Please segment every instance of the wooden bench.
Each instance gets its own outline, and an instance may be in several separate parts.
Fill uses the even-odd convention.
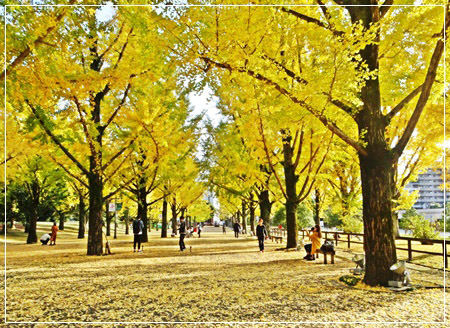
[[[282,242],[283,237],[281,236],[277,236],[271,235],[271,239],[273,243],[274,240],[278,243],[279,240],[281,244]]]
[[[331,264],[334,264],[334,261],[335,251],[323,251],[319,249],[317,249],[316,252],[316,259],[320,258],[319,257],[319,253],[323,254],[324,256],[324,264],[327,264],[327,255],[330,255],[331,259]]]

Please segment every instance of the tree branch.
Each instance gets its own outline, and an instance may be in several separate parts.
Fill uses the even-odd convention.
[[[2,73],[0,77],[0,81],[4,80],[7,73],[12,69],[13,69],[24,61],[27,56],[32,52],[32,48],[27,45],[26,47],[14,60]],[[67,12],[65,7],[60,14],[56,16],[54,21],[55,25],[48,27],[44,34],[40,36],[33,42],[34,48],[41,43],[45,43],[44,39],[56,28]],[[70,0],[69,5],[75,4],[75,0]]]
[[[403,152],[418,122],[424,108],[428,100],[435,78],[440,59],[444,50],[444,42],[443,38],[437,41],[434,51],[432,55],[420,96],[413,113],[408,123],[402,136],[393,150],[394,156],[394,160],[397,160]],[[446,7],[446,18],[441,32],[443,36],[446,29],[450,22],[449,4]]]
[[[281,191],[283,195],[287,200],[289,198],[288,197],[286,193],[279,177],[272,163],[268,149],[265,137],[264,132],[263,122],[262,121],[260,108],[258,102],[257,107],[259,115],[259,127],[260,133],[262,137],[263,147],[266,154],[267,160],[271,169],[274,174],[279,185]]]
[[[87,188],[89,188],[88,184],[86,183],[79,177],[74,174],[67,168],[61,163],[56,160],[51,154],[50,156],[55,163],[62,168],[65,172],[78,181],[84,186]]]
[[[32,111],[35,117],[38,119],[39,123],[46,133],[52,140],[66,155],[69,159],[73,161],[78,168],[86,175],[89,175],[89,171],[69,152],[67,148],[63,146],[59,139],[55,136],[45,124],[43,120],[39,115],[37,112],[36,108],[32,105],[31,104],[27,98],[25,101],[28,105]]]
[[[387,119],[388,124],[397,113],[406,105],[413,99],[421,92],[424,85],[425,84],[421,84],[420,86],[415,89],[409,94],[393,108],[390,112],[385,115],[386,121]]]
[[[107,195],[103,197],[103,202],[104,202],[112,197],[127,186],[132,182],[135,177],[133,175],[133,177],[121,185],[114,191]]]
[[[301,131],[299,144],[298,148],[297,153],[294,164],[295,169],[296,169],[299,163],[300,158],[301,156],[303,143],[304,131],[302,126],[302,131]],[[294,145],[293,146],[294,148]]]
[[[104,171],[108,166],[112,164],[112,162],[116,159],[121,155],[122,155],[125,150],[127,149],[133,144],[137,137],[134,137],[127,146],[124,147],[113,156],[111,158],[108,162],[103,165],[101,170]]]
[[[287,97],[296,104],[297,104],[303,107],[318,119],[323,125],[349,145],[353,147],[358,153],[364,156],[368,156],[367,150],[360,144],[349,137],[334,123],[329,121],[323,114],[319,113],[311,106],[304,101],[299,99],[293,95],[288,91],[275,82],[268,78],[262,75],[251,70],[246,69],[241,67],[235,68],[227,63],[223,63],[217,62],[209,58],[204,56],[200,56],[200,59],[204,60],[205,62],[213,65],[217,67],[226,69],[231,72],[236,71],[244,73],[266,84],[275,88],[279,92]]]
[[[380,18],[383,18],[390,9],[392,4],[394,3],[394,0],[385,0],[385,1],[381,7],[380,8]]]
[[[309,23],[311,23],[315,24],[320,27],[324,28],[331,31],[334,35],[339,36],[343,36],[344,32],[343,31],[339,31],[333,28],[332,26],[328,25],[317,19],[300,13],[293,10],[282,7],[280,10],[284,12],[292,15]]]
[[[126,99],[129,91],[131,87],[131,83],[128,83],[128,84],[124,92],[124,94],[119,104],[104,126],[102,127],[104,131],[107,127],[108,127],[115,117],[125,102]]]
[[[82,123],[83,130],[86,136],[87,142],[88,140],[89,147],[93,156],[95,157],[97,154],[97,152],[93,143],[93,141],[88,129],[87,125],[82,112],[81,105],[79,102],[77,97],[75,95],[74,97],[74,101],[76,105],[77,110],[79,114],[81,125]]]

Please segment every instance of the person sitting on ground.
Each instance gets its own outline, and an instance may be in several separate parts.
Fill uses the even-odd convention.
[[[41,236],[40,241],[42,244],[43,245],[47,245],[51,238],[50,234],[46,233],[45,234]]]
[[[54,220],[51,230],[50,246],[55,245],[56,245],[56,239],[58,228],[55,221]]]
[[[309,260],[315,260],[315,254],[317,249],[320,249],[321,243],[321,232],[320,227],[319,225],[315,225],[312,229],[310,233],[308,231],[307,233],[312,243],[311,246],[311,250],[304,258],[304,259]]]
[[[192,238],[194,235],[192,234],[196,231],[195,230],[193,226],[189,226],[188,230],[187,228],[188,233],[187,236],[188,238]]]

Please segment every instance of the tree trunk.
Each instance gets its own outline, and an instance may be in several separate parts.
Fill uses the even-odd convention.
[[[109,204],[111,204],[107,201],[106,203],[105,201],[106,220],[106,236],[110,236],[111,229],[110,229],[112,217],[111,212],[109,210]]]
[[[84,198],[80,192],[79,197],[79,217],[78,215],[79,222],[78,237],[79,239],[83,239],[85,234],[85,211],[85,207]]]
[[[33,207],[30,212],[30,216],[28,225],[28,231],[27,244],[37,243],[37,231],[36,233],[38,215],[37,212],[37,203],[33,204]]]
[[[382,155],[378,154],[374,154],[372,158],[360,157],[362,190],[363,198],[364,243],[365,254],[366,258],[366,273],[364,279],[365,283],[372,286],[379,285],[386,285],[393,276],[389,267],[397,261],[392,217],[391,200],[390,196],[391,192],[389,181],[392,168],[387,154]]]
[[[59,212],[59,230],[64,230],[65,214],[63,212]]]
[[[393,228],[394,234],[394,238],[396,237],[400,237],[399,223],[398,216],[398,212],[393,212],[392,214]]]
[[[270,216],[272,204],[269,199],[269,190],[265,190],[261,192],[258,195],[259,204],[261,217],[268,233],[270,236],[270,227],[271,223]]]
[[[246,211],[246,204],[244,200],[242,200],[242,225],[243,229],[247,234],[247,224],[246,220],[247,222]]]
[[[394,174],[394,161],[393,154],[385,139],[385,133],[387,122],[384,117],[381,108],[381,99],[378,73],[374,74],[371,78],[367,79],[361,89],[359,96],[362,102],[362,109],[357,113],[355,118],[362,141],[366,144],[367,155],[359,154],[363,203],[364,243],[366,261],[364,283],[372,286],[379,285],[387,285],[393,274],[389,267],[397,261],[392,216],[392,174]],[[361,60],[358,64],[361,71],[379,72],[378,47],[379,36],[376,35],[373,43],[367,44],[359,53]],[[379,7],[348,7],[353,24],[359,22],[367,29],[379,20]],[[365,0],[357,3],[359,4],[370,5],[374,4],[369,0]]]
[[[252,194],[251,192],[250,197],[251,200],[249,204],[250,219],[250,223],[252,234],[255,235],[255,206],[253,202],[253,192]]]
[[[139,181],[138,198],[138,209],[137,216],[140,217],[144,224],[144,228],[142,233],[141,240],[142,243],[148,242],[148,235],[147,231],[148,227],[148,206],[147,201],[146,182],[144,177],[141,177]]]
[[[320,193],[318,189],[315,189],[315,193],[314,208],[314,220],[315,224],[319,225],[320,223]]]
[[[102,241],[102,222],[103,188],[102,179],[94,160],[91,155],[91,171],[89,175],[89,227],[88,236],[87,255],[102,255],[102,251],[103,246]]]
[[[128,207],[125,211],[125,216],[124,220],[125,224],[125,235],[129,235],[129,211]]]
[[[298,230],[296,219],[296,211],[298,204],[289,200],[285,203],[286,214],[287,240],[287,244],[286,248],[297,248]]]
[[[177,235],[177,215],[176,206],[176,202],[174,199],[174,203],[171,205],[172,219],[172,233],[176,235]]]
[[[40,199],[39,194],[39,186],[37,182],[33,181],[31,185],[31,193],[32,205],[31,203],[32,208],[30,210],[30,216],[29,220],[28,231],[27,244],[36,243],[37,241],[37,231],[36,233],[38,214],[38,208]]]
[[[168,204],[165,198],[163,200],[162,215],[162,219],[161,238],[166,238],[167,236],[167,210]]]
[[[115,214],[114,221],[114,237],[112,238],[117,239],[117,218]]]
[[[296,167],[292,160],[293,154],[293,150],[291,144],[291,135],[283,136],[283,152],[284,158],[283,165],[285,178],[286,198],[285,208],[286,208],[287,246],[287,248],[296,248],[297,246],[298,232],[296,216],[296,210],[299,203],[296,189],[296,185],[298,180],[298,175],[295,174]]]

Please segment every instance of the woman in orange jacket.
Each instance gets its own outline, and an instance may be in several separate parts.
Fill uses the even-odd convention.
[[[51,231],[52,229],[51,233],[50,246],[53,245],[55,245],[57,232],[58,230],[58,226],[57,228],[56,222],[54,222]]]
[[[304,259],[309,260],[314,260],[316,251],[318,249],[321,247],[321,233],[320,226],[316,224],[314,228],[313,228],[311,233],[307,232],[310,239],[312,243],[311,248],[311,252],[307,254],[304,258]]]

